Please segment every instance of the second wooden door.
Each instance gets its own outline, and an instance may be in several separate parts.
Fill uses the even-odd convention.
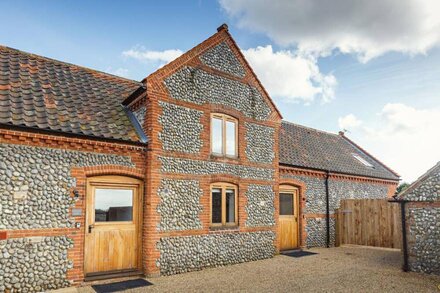
[[[280,246],[280,250],[287,250],[291,249],[298,248],[299,244],[298,229],[298,215],[299,211],[298,204],[298,194],[297,189],[286,187],[282,187],[284,188],[280,188],[279,201],[279,226]]]
[[[88,180],[87,189],[87,216],[85,236],[85,275],[110,273],[121,271],[137,270],[140,266],[139,256],[140,248],[139,226],[140,220],[141,182],[132,178],[116,176],[103,176],[92,178]]]

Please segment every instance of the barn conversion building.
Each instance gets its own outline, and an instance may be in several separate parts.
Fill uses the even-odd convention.
[[[282,250],[305,247],[334,245],[334,211],[342,198],[386,198],[394,194],[400,176],[342,134],[332,134],[283,121],[280,113],[249,65],[229,33],[226,25],[222,25],[214,35],[139,82],[0,46],[0,265],[0,291],[13,288],[18,291],[30,292],[76,285],[86,280],[137,274],[176,274],[210,267],[268,258]]]
[[[403,205],[404,225],[403,224],[404,244],[404,270],[420,272],[440,275],[440,162],[439,162],[395,198]]]

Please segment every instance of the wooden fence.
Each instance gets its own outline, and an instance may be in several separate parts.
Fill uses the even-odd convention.
[[[400,206],[397,204],[390,203],[385,199],[346,199],[341,201],[340,208],[336,210],[336,245],[347,244],[394,248],[401,248],[402,243]]]

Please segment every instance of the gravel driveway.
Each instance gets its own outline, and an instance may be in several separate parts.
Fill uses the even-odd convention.
[[[393,250],[357,247],[340,247],[331,249],[319,248],[309,250],[319,254],[297,258],[279,255],[272,259],[246,263],[165,277],[147,278],[155,285],[138,289],[134,289],[126,292],[192,292],[196,291],[213,292],[247,291],[252,292],[372,292],[439,292],[440,276],[426,275],[414,273],[405,273],[400,270],[402,258],[400,252]],[[84,292],[95,292],[89,287],[82,287],[77,291]]]

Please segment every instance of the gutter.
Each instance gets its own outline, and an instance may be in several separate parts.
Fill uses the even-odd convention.
[[[401,208],[401,215],[402,237],[402,243],[403,261],[402,271],[407,272],[409,271],[409,263],[408,258],[409,260],[408,245],[407,239],[406,218],[406,212],[405,205],[412,201],[402,200],[397,200],[394,196],[394,200],[390,200],[387,202],[394,203],[399,203]],[[424,202],[431,203],[434,201],[416,201],[419,202]]]
[[[328,185],[329,177],[329,172],[327,169],[326,174],[325,184],[326,196],[326,247],[329,248],[330,246],[330,214],[329,195],[329,183]]]
[[[402,179],[396,178],[388,178],[375,176],[369,175],[362,175],[353,173],[336,171],[331,171],[335,174],[347,175],[349,176],[360,177],[378,179],[387,181],[391,181],[397,183]],[[283,163],[279,163],[279,166],[291,167],[306,170],[310,170],[324,172],[328,172],[329,170],[311,167],[300,166],[298,165],[294,165]]]
[[[0,123],[0,129],[3,129],[17,131],[32,133],[44,134],[74,138],[91,140],[107,142],[112,143],[118,143],[123,144],[134,145],[143,147],[147,147],[147,143],[136,141],[125,140],[123,139],[109,138],[98,136],[88,135],[79,133],[65,132],[57,130],[47,129],[43,129],[35,127],[21,126],[14,125],[5,123]]]
[[[397,201],[395,197],[393,198],[395,199],[387,201],[390,203],[398,203],[400,204],[401,212],[401,218],[402,238],[402,243],[403,261],[402,271],[407,272],[409,271],[408,258],[408,247],[407,242],[406,221],[406,213],[405,204],[409,202],[410,201],[402,200],[398,200]]]

